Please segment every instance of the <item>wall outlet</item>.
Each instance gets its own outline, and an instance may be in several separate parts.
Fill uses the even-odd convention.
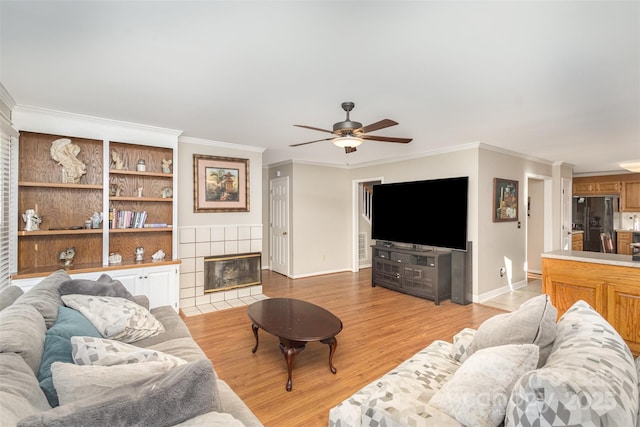
[[[503,277],[506,272],[506,270],[503,266],[501,269],[500,267],[499,273],[500,277]]]

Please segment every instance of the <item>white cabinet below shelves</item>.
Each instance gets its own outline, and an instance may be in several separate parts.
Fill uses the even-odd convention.
[[[150,308],[169,305],[178,312],[179,264],[169,264],[160,266],[123,269],[74,274],[70,274],[72,279],[79,279],[96,280],[101,274],[108,274],[112,279],[120,281],[131,294],[136,295],[146,295],[149,299],[149,304]],[[45,278],[43,277],[36,278],[16,279],[12,280],[12,284],[20,287],[24,292],[28,291]]]

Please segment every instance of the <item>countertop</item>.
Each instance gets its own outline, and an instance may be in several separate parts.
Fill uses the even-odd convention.
[[[584,230],[574,230],[573,229],[572,234],[583,234],[584,232]]]
[[[544,253],[540,256],[544,258],[549,258],[573,261],[622,266],[627,267],[640,268],[640,261],[632,261],[632,255],[626,255],[606,253],[568,250],[557,250]]]

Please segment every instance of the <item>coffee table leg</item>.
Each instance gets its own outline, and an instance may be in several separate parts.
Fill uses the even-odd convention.
[[[337,347],[337,341],[335,337],[330,338],[325,340],[322,340],[321,343],[328,344],[330,348],[329,363],[330,371],[334,374],[338,373],[337,372],[336,368],[334,367],[332,362],[333,358],[333,356]]]
[[[304,350],[306,343],[302,342],[291,341],[283,339],[281,339],[280,348],[283,353],[287,365],[288,377],[286,387],[286,389],[288,392],[292,390],[292,374],[294,359],[296,354]]]
[[[252,330],[255,337],[256,343],[253,349],[252,348],[252,353],[255,353],[257,350],[259,341],[258,338],[258,331],[259,327],[254,323],[252,323]]]

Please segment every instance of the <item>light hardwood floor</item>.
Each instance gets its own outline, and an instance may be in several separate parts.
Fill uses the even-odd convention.
[[[287,372],[284,358],[279,349],[278,340],[263,331],[259,331],[260,345],[256,354],[250,353],[255,341],[245,307],[241,307],[184,318],[193,336],[213,363],[219,377],[227,382],[257,416],[265,426],[327,426],[329,409],[437,339],[451,341],[454,334],[465,327],[477,328],[485,319],[504,311],[498,308],[475,304],[459,306],[446,299],[438,307],[432,302],[379,287],[371,288],[371,269],[364,269],[357,273],[346,272],[293,280],[267,270],[263,271],[263,293],[270,297],[286,297],[302,299],[326,308],[342,320],[344,329],[337,337],[338,344],[333,362],[338,371],[335,375],[330,372],[328,364],[329,346],[317,342],[309,343],[304,351],[296,355],[293,372],[293,391],[285,391]]]

